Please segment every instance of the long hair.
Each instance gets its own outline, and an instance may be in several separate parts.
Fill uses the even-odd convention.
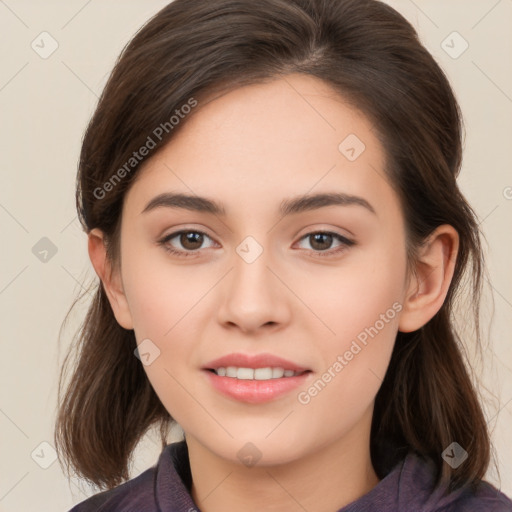
[[[461,293],[464,275],[468,278],[478,343],[480,294],[485,267],[476,217],[455,182],[462,163],[462,115],[446,76],[420,41],[412,25],[394,9],[378,0],[175,0],[151,18],[122,50],[83,137],[77,176],[76,205],[84,232],[99,227],[105,234],[108,257],[115,267],[119,262],[119,232],[123,199],[143,162],[157,153],[187,122],[185,105],[201,104],[202,99],[247,85],[266,82],[296,72],[322,79],[370,120],[386,153],[385,173],[398,195],[405,220],[408,268],[413,269],[418,248],[439,224],[451,224],[459,233],[459,248],[453,278],[441,309],[428,323],[413,333],[398,333],[389,368],[375,400],[370,446],[373,458],[380,443],[390,439],[434,461],[438,479],[453,489],[482,480],[489,464],[491,445],[484,415],[461,347],[465,346],[454,327],[454,304]],[[148,428],[159,424],[164,447],[167,429],[174,421],[161,403],[133,352],[136,347],[134,332],[118,325],[100,281],[90,307],[60,374],[55,440],[60,457],[82,477],[102,488],[111,488],[129,478],[128,465],[131,453]],[[471,455],[457,470],[442,461],[442,452],[455,440]],[[145,160],[133,161],[133,153],[150,141],[153,147]]]

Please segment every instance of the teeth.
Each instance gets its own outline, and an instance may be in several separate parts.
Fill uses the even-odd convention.
[[[269,368],[259,368],[254,370],[254,379],[257,380],[268,380],[273,378],[272,375],[273,375],[272,368],[267,367]]]
[[[250,380],[254,379],[254,373],[255,373],[254,369],[248,368],[238,368],[237,371],[236,378],[239,379],[246,380]]]
[[[237,368],[235,367],[227,367],[226,370],[226,376],[236,378],[237,376]]]
[[[272,368],[272,378],[279,378],[283,377],[284,373],[284,369],[282,368],[276,367],[278,368]]]
[[[225,376],[235,378],[242,380],[267,380],[294,376],[301,374],[292,370],[285,370],[279,367],[269,367],[253,369],[252,368],[236,367],[231,366],[229,367],[220,367],[215,369],[215,373],[220,376]]]

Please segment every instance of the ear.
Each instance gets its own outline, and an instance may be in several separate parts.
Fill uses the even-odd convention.
[[[88,237],[88,250],[90,259],[96,273],[102,282],[105,291],[117,321],[124,329],[133,329],[133,324],[123,287],[120,272],[113,270],[111,263],[107,256],[105,241],[103,232],[96,228],[89,232]]]
[[[398,330],[402,332],[412,332],[422,327],[439,311],[445,299],[453,276],[459,244],[459,237],[457,232],[451,225],[441,225],[433,232],[419,250],[416,274],[411,277],[404,301],[399,323]]]

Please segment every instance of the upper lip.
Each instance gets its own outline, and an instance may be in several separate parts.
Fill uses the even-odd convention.
[[[250,368],[254,369],[259,368],[273,367],[274,368],[279,367],[285,370],[292,370],[298,372],[302,372],[308,370],[308,369],[293,362],[268,353],[264,353],[251,355],[240,353],[232,353],[208,362],[204,367],[204,369],[216,369],[222,367],[237,367]]]

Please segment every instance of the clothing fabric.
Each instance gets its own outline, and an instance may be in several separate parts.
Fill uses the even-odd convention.
[[[384,469],[385,475],[375,487],[362,497],[340,509],[336,512],[512,512],[512,501],[489,483],[481,481],[475,493],[466,487],[443,497],[440,487],[433,488],[434,476],[434,466],[432,461],[421,458],[412,452],[408,452],[400,461],[389,459],[383,460],[377,475]],[[201,512],[193,501],[190,492],[192,479],[191,475],[186,440],[168,444],[162,452],[156,465],[130,480],[111,490],[104,491],[85,500],[72,508],[69,512]]]

